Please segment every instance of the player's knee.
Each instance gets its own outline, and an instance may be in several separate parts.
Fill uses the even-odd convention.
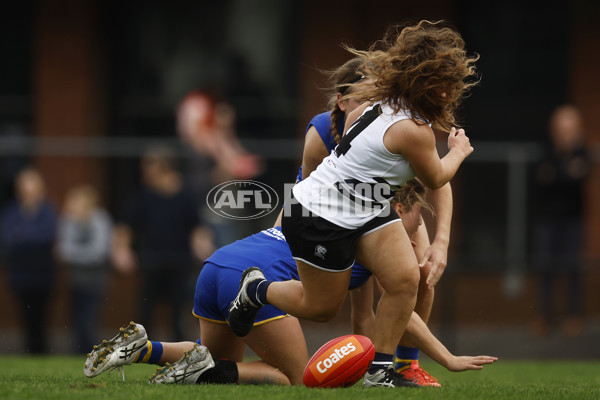
[[[415,296],[416,295],[418,291],[420,282],[421,282],[421,278],[420,273],[418,268],[418,266],[416,270],[412,270],[407,272],[407,286],[414,291]]]
[[[318,322],[324,323],[329,321],[335,317],[336,313],[329,310],[319,310],[321,311],[314,314],[313,315],[313,321]]]
[[[418,292],[419,288],[420,278],[420,274],[418,268],[411,268],[403,271],[399,273],[395,278],[395,283],[390,285],[384,286],[384,288],[390,295],[416,296]]]
[[[334,305],[324,302],[324,303],[319,305],[319,306],[314,308],[311,317],[312,320],[316,322],[327,322],[334,318],[338,314],[339,308],[336,303]]]

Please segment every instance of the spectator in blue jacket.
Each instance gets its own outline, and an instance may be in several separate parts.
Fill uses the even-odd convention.
[[[53,249],[57,219],[57,212],[46,198],[44,181],[40,173],[35,168],[26,168],[16,176],[16,199],[3,210],[1,221],[1,237],[5,253],[10,287],[15,295],[26,333],[26,351],[33,353],[47,353],[47,328],[48,304],[55,280],[55,264],[53,256]]]
[[[149,326],[155,318],[156,308],[161,300],[165,300],[170,309],[172,334],[175,340],[180,341],[184,336],[183,319],[182,315],[189,310],[185,303],[193,291],[194,275],[198,272],[193,269],[195,257],[202,261],[213,251],[203,238],[208,237],[206,229],[201,223],[196,201],[177,168],[175,155],[168,147],[155,146],[145,153],[141,161],[142,185],[133,195],[117,221],[114,230],[111,256],[114,267],[122,273],[131,273],[137,270],[141,277],[140,318],[144,325]]]

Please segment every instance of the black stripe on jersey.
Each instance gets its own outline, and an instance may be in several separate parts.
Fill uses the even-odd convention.
[[[335,149],[335,153],[337,157],[346,154],[350,149],[352,140],[360,133],[377,118],[380,114],[381,109],[381,105],[378,104],[370,110],[364,113],[351,127],[345,135],[343,135],[338,145]]]
[[[365,208],[369,208],[373,209],[378,208],[383,208],[385,205],[394,195],[391,191],[390,187],[384,179],[378,178],[376,183],[369,183],[361,182],[355,179],[348,179],[342,182],[338,182],[334,185],[339,192],[345,197],[349,199],[353,202]],[[385,190],[380,191],[380,188]]]

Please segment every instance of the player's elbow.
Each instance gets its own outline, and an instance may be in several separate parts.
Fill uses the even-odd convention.
[[[441,176],[418,177],[426,187],[432,190],[436,190],[441,188],[449,182],[449,180],[447,177],[440,175]]]

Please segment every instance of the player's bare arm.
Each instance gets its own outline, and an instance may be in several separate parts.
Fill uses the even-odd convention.
[[[304,179],[309,176],[311,172],[315,170],[317,167],[328,154],[326,146],[315,127],[311,126],[306,133],[303,153],[302,166],[302,178]]]
[[[434,239],[431,244],[425,251],[423,255],[419,260],[419,266],[423,267],[430,261],[430,266],[426,283],[430,287],[435,286],[441,277],[447,265],[447,254],[449,243],[453,204],[452,191],[450,183],[448,183],[439,189],[430,191],[431,201],[433,207],[436,211],[436,229]]]
[[[429,189],[439,189],[453,177],[462,162],[473,150],[463,130],[452,129],[449,135],[448,145],[450,150],[446,156],[440,159],[435,146],[435,137],[431,128],[424,124],[418,124],[411,120],[404,120],[396,123],[389,128],[384,137],[384,145],[391,153],[401,154],[409,161],[417,176]]]

